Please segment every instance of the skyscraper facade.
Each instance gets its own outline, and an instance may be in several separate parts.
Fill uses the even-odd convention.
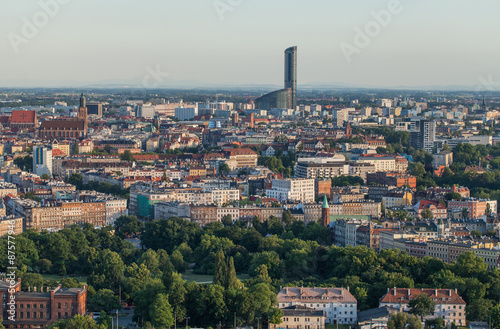
[[[295,46],[289,48],[285,50],[285,78],[284,85],[285,89],[291,89],[292,95],[292,103],[290,108],[295,109],[297,104],[296,98],[297,82],[297,47]]]
[[[266,94],[255,100],[255,108],[263,110],[280,109],[296,109],[297,70],[297,47],[293,46],[285,50],[285,70],[284,89],[279,90]]]
[[[412,128],[410,132],[410,146],[416,149],[423,149],[431,154],[433,151],[435,138],[436,128],[436,123],[431,120],[419,120],[414,122],[414,126]]]
[[[33,173],[39,176],[46,174],[52,177],[52,151],[46,147],[40,146],[33,146]]]

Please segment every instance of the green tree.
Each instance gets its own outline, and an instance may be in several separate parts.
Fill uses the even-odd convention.
[[[121,307],[118,296],[115,295],[114,292],[108,289],[101,289],[90,299],[88,307],[89,310],[98,312],[99,311],[104,311],[108,313],[113,310],[121,309]]]
[[[421,213],[421,217],[424,219],[433,219],[434,217],[434,215],[430,209],[424,209]]]
[[[268,320],[270,324],[273,324],[273,326],[275,329],[277,324],[278,325],[282,323],[283,313],[281,309],[277,308],[273,308],[269,311],[268,316]]]
[[[462,197],[460,193],[454,192],[450,192],[446,194],[444,196],[446,200],[454,200],[461,201],[462,199]]]
[[[230,257],[228,261],[226,279],[226,284],[225,289],[232,288],[237,288],[241,286],[241,282],[239,280],[236,275],[236,272],[234,264],[234,258]]]
[[[89,316],[76,315],[76,316],[70,319],[66,320],[62,320],[55,323],[46,327],[49,329],[107,329],[107,326],[103,324],[98,324]]]
[[[213,283],[219,285],[223,287],[226,286],[226,281],[227,267],[223,250],[219,250],[216,255],[215,262],[215,269]]]
[[[461,214],[462,214],[462,218],[465,219],[469,219],[469,209],[467,208],[463,208]]]
[[[414,176],[420,178],[424,176],[426,172],[424,164],[419,162],[413,162],[412,164],[411,162],[408,168],[409,173]]]
[[[468,304],[466,308],[467,314],[467,319],[470,321],[487,321],[491,310],[493,306],[493,301],[483,298],[475,300]]]
[[[223,175],[226,174],[230,172],[230,168],[229,167],[226,163],[223,163],[219,165],[219,173]]]
[[[174,322],[174,318],[171,305],[170,304],[167,295],[163,294],[158,294],[150,308],[150,315],[151,321],[153,325],[159,328],[169,328],[173,326]]]
[[[414,315],[409,314],[405,313],[396,313],[391,316],[388,321],[387,326],[388,324],[388,329],[423,329],[423,327],[421,321]]]
[[[41,175],[40,178],[45,180],[49,180],[50,178],[50,176],[46,173],[45,173]]]
[[[135,160],[134,156],[133,155],[130,150],[126,150],[120,155],[120,159],[123,161],[134,162]]]
[[[115,234],[122,238],[128,237],[132,235],[140,233],[144,229],[144,225],[137,217],[132,215],[133,216],[121,216],[116,219],[114,224],[115,228]]]
[[[416,297],[409,301],[408,305],[410,309],[410,313],[421,317],[423,321],[423,317],[429,315],[434,314],[434,312],[436,304],[427,294],[423,293],[421,293]]]

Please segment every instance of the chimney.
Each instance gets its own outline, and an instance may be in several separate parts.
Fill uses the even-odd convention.
[[[348,293],[350,291],[350,287],[348,285],[347,289]]]
[[[450,288],[449,293],[450,298],[452,295],[452,290]]]
[[[435,296],[437,296],[438,292],[437,288],[436,290],[435,288]]]
[[[453,289],[455,290],[455,293],[457,293],[457,288]]]
[[[411,294],[411,290],[409,287],[407,292],[408,296],[409,298]]]
[[[37,290],[36,286],[34,286],[33,291],[36,292]]]
[[[391,292],[390,291],[390,288],[387,288],[387,293]]]
[[[31,292],[31,288],[28,284],[28,292]]]

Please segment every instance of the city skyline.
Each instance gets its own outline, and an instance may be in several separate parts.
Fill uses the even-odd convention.
[[[433,5],[431,11],[427,2],[395,1],[360,1],[355,4],[317,0],[314,4],[280,0],[269,4],[262,1],[195,1],[189,4],[155,0],[141,5],[131,1],[121,1],[119,12],[114,2],[102,3],[92,0],[84,3],[62,0],[45,0],[26,4],[3,2],[0,53],[4,59],[0,67],[0,87],[138,86],[153,88],[158,87],[263,86],[280,85],[282,73],[282,50],[294,44],[302,51],[298,61],[299,89],[304,86],[373,87],[385,88],[414,87],[422,88],[440,86],[470,89],[499,90],[500,71],[495,56],[499,49],[491,40],[495,40],[498,24],[493,16],[500,4],[487,0],[488,7],[462,1],[444,1]],[[35,28],[30,31],[29,24],[36,24]]]

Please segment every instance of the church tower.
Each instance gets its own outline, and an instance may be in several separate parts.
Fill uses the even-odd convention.
[[[88,135],[87,134],[88,128],[88,117],[86,104],[86,100],[82,92],[80,99],[80,105],[78,110],[77,121],[83,121],[84,123],[84,136]]]
[[[327,228],[330,222],[329,213],[329,208],[328,201],[326,196],[325,194],[322,208],[322,225]]]

